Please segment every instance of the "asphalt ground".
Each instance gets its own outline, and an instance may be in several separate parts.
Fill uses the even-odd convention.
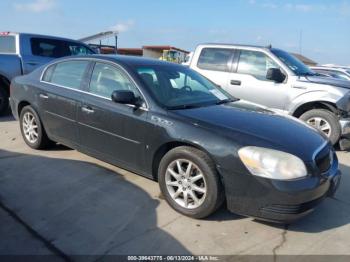
[[[350,261],[350,152],[337,152],[343,174],[342,182],[334,199],[327,199],[311,214],[296,223],[287,226],[265,223],[230,213],[224,207],[208,218],[203,220],[190,219],[173,211],[162,198],[157,183],[100,161],[60,145],[45,151],[36,151],[31,149],[24,143],[20,134],[18,122],[11,117],[0,117],[0,255],[34,255],[47,256],[58,261],[71,259],[85,261],[101,260],[112,255],[220,255],[234,256],[257,255],[257,261],[264,255],[274,261],[281,255],[290,255],[290,261],[296,261],[295,255],[319,255],[303,258],[309,262],[314,258],[318,261],[322,258],[329,260],[325,255],[334,255],[331,260],[343,258]],[[348,255],[342,258],[336,255]]]

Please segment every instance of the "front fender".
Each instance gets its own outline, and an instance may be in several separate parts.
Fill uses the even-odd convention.
[[[292,100],[288,109],[289,115],[293,115],[298,108],[306,104],[311,103],[328,103],[336,105],[337,108],[342,110],[347,111],[347,110],[349,106],[349,95],[345,95],[340,92],[338,93],[333,93],[323,90],[319,90],[315,91],[310,91],[302,94],[296,97]],[[345,102],[348,101],[348,103]]]

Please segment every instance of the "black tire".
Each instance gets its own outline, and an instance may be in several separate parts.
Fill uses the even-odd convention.
[[[0,115],[2,115],[6,113],[9,107],[9,96],[5,89],[1,86],[0,87]]]
[[[323,119],[328,122],[329,126],[330,125],[331,129],[330,133],[328,137],[332,144],[335,145],[339,140],[341,136],[341,126],[340,126],[338,117],[333,113],[327,110],[323,109],[314,109],[309,111],[308,111],[301,115],[300,119],[308,123],[308,121],[314,118],[319,118]]]
[[[35,110],[30,106],[26,106],[21,110],[20,117],[20,127],[22,136],[26,144],[30,147],[34,149],[42,149],[47,148],[53,144],[53,143],[48,137],[44,128],[42,124],[39,116]],[[24,118],[27,113],[28,113],[34,117],[37,128],[36,127],[37,138],[35,142],[33,142],[29,141],[25,134],[24,127]]]
[[[182,146],[171,150],[163,157],[160,163],[158,171],[158,180],[161,192],[170,206],[178,212],[187,216],[198,219],[207,217],[220,207],[224,200],[224,192],[222,184],[213,162],[206,153],[194,148],[186,146]],[[166,173],[169,165],[178,159],[184,160],[188,160],[195,164],[201,171],[205,179],[206,193],[203,201],[198,207],[190,209],[182,206],[175,201],[170,194],[166,184]]]

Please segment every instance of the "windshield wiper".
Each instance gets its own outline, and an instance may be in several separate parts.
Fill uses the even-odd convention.
[[[301,73],[300,76],[315,76],[318,74],[314,73],[306,72],[305,73]]]
[[[175,110],[188,109],[197,108],[202,106],[203,105],[189,104],[183,104],[185,105],[171,106],[167,108],[170,110]]]
[[[233,99],[229,98],[230,99],[219,100],[221,101],[216,102],[216,105],[219,105],[229,103],[238,101],[240,99],[235,98],[237,99]]]

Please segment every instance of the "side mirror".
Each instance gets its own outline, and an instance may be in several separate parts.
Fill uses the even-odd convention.
[[[271,80],[277,83],[283,83],[286,78],[286,77],[279,68],[269,68],[267,72],[266,79]]]
[[[139,104],[139,100],[135,97],[134,93],[128,90],[120,90],[116,91],[113,91],[112,96],[111,94],[112,101],[116,102],[114,103],[127,104],[137,105]]]

